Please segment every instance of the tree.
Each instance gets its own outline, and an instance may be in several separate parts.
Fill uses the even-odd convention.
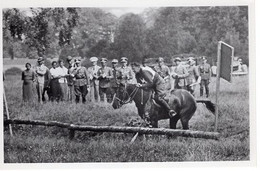
[[[119,19],[119,22],[116,29],[115,40],[115,44],[119,57],[125,56],[129,58],[129,60],[140,60],[141,57],[145,55],[145,33],[146,29],[145,24],[141,17],[140,16],[135,14],[130,13],[123,16]]]

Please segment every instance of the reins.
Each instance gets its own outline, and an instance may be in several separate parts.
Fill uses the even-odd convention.
[[[122,95],[126,95],[127,94],[128,95],[128,99],[126,100],[125,101],[117,97],[114,97],[119,101],[120,101],[122,105],[126,104],[132,101],[136,95],[139,89],[139,87],[135,87],[134,89],[130,94],[129,96],[129,94],[126,90],[126,87],[124,90],[124,94]]]

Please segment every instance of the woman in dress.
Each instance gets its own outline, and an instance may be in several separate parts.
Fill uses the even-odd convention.
[[[35,80],[35,72],[31,69],[31,65],[30,63],[26,63],[25,68],[26,66],[26,71],[25,69],[22,73],[23,87],[23,101],[28,102],[33,100],[33,83]]]

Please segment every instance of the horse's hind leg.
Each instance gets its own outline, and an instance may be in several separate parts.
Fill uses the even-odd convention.
[[[151,120],[151,124],[153,128],[158,128],[158,120]]]
[[[180,115],[178,114],[174,116],[175,117],[170,118],[170,128],[172,129],[176,129],[176,127],[177,123],[180,118]]]
[[[193,111],[186,111],[181,115],[184,116],[180,118],[182,125],[182,126],[184,130],[188,130],[189,128],[189,121],[195,112]],[[191,112],[191,116],[190,114]]]
[[[183,119],[181,119],[182,126],[184,130],[188,130],[189,128],[189,120]]]

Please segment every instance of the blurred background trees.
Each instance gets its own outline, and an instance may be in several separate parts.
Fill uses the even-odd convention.
[[[113,14],[98,8],[54,8],[6,9],[3,10],[3,52],[4,58],[36,58],[43,55],[49,58],[60,58],[64,59],[68,56],[81,56],[87,58],[92,56],[112,58],[128,57],[132,61],[139,61],[145,55],[151,57],[170,57],[183,54],[195,54],[199,56],[208,56],[210,64],[217,60],[217,42],[221,40],[235,47],[235,56],[240,56],[247,65],[248,63],[248,6],[215,7],[174,7],[148,8],[140,15],[129,13],[118,18]]]

